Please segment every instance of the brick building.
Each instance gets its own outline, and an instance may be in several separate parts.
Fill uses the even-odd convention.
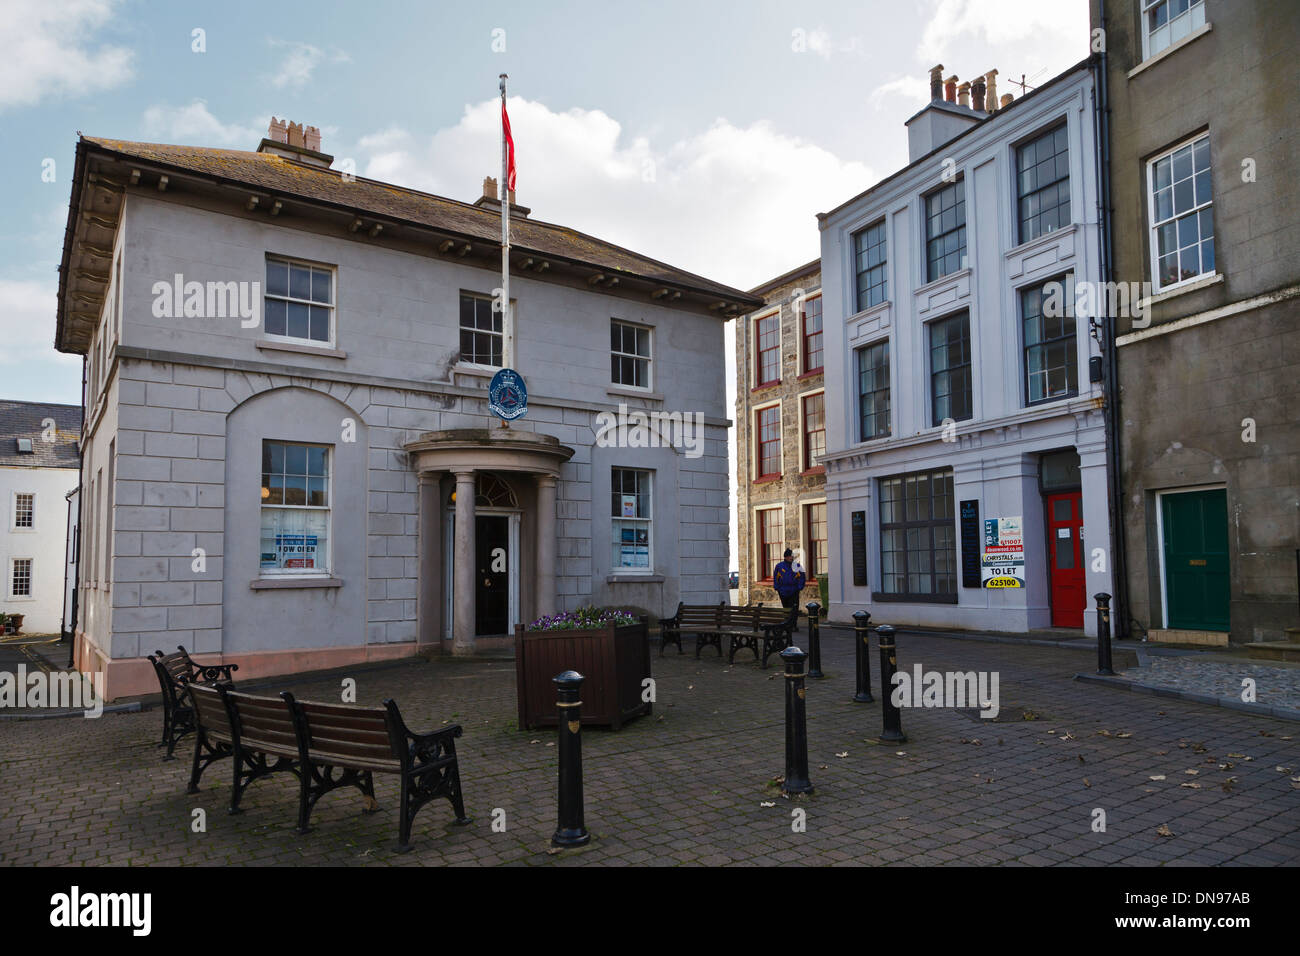
[[[824,469],[819,460],[826,447],[820,259],[813,261],[751,290],[751,294],[762,297],[766,305],[738,319],[736,327],[737,385],[736,419],[739,586],[741,603],[778,602],[771,580],[774,567],[789,546],[806,568],[810,584],[801,597],[801,606],[817,599],[815,575],[828,573],[828,549]]]

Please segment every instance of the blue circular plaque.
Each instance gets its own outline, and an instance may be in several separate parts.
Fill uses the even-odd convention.
[[[524,415],[527,410],[527,390],[523,378],[513,369],[503,368],[494,375],[489,386],[489,409],[496,415],[505,420],[513,420]]]

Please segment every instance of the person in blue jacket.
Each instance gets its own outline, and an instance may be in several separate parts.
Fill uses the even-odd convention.
[[[802,567],[798,567],[792,562],[793,554],[792,550],[787,548],[784,552],[782,561],[777,564],[773,572],[773,585],[785,608],[797,608],[800,594],[806,583],[806,576],[803,572]],[[796,615],[794,631],[798,632]]]

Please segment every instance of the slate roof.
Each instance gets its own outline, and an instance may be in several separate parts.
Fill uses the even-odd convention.
[[[450,231],[474,240],[500,243],[500,209],[475,205],[361,177],[344,178],[340,171],[292,161],[274,153],[147,143],[83,136],[83,142],[119,155],[260,189],[281,196],[296,197],[413,224]],[[512,250],[582,262],[613,273],[623,273],[677,288],[693,289],[743,304],[760,304],[745,292],[674,267],[567,227],[528,218],[511,218]]]
[[[28,402],[13,400],[0,400],[0,466],[70,468],[77,469],[80,465],[78,446],[82,421],[82,412],[79,406],[72,405]],[[48,417],[55,420],[55,440],[51,442],[43,440],[44,422]],[[32,453],[18,453],[17,438],[31,438]]]

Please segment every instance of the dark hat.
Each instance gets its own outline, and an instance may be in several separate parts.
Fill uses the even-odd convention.
[[[787,548],[783,553],[783,557],[790,557],[794,555],[791,549]]]

